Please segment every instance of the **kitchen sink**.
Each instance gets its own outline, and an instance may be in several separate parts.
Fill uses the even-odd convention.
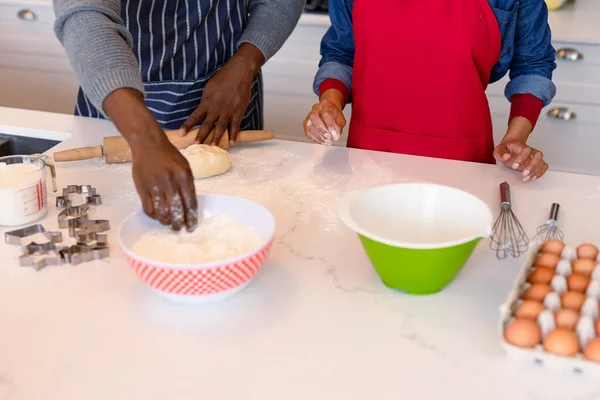
[[[0,133],[0,156],[41,154],[60,143],[60,141],[30,137],[17,136]]]

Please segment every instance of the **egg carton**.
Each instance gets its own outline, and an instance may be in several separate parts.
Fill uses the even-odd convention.
[[[501,345],[508,357],[520,363],[525,364],[542,366],[555,371],[575,373],[595,377],[600,376],[600,363],[593,362],[585,359],[580,353],[573,357],[565,357],[550,353],[545,351],[541,343],[531,349],[523,348],[508,343],[504,337],[505,329],[514,318],[514,313],[524,292],[530,285],[527,280],[540,249],[542,243],[533,243],[526,255],[526,261],[523,265],[513,284],[513,288],[509,294],[506,301],[500,308],[499,333]],[[565,247],[561,256],[561,261],[569,263],[577,258],[575,248]],[[597,265],[592,276],[592,281],[600,285],[600,264],[597,259]],[[600,300],[600,292],[594,294],[595,300]],[[558,266],[556,275],[561,275]],[[554,281],[552,287],[557,286]],[[542,336],[544,332],[542,327]]]

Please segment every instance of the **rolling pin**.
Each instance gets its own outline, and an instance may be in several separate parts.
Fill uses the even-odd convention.
[[[132,155],[131,150],[126,140],[121,136],[104,137],[103,145],[79,148],[55,152],[53,156],[55,162],[62,162],[84,160],[95,158],[104,157],[107,164],[127,162],[132,160]],[[248,143],[269,140],[274,138],[274,132],[269,130],[262,130],[250,131],[239,131],[236,143]],[[181,137],[177,131],[167,131],[166,134],[170,142],[179,150],[185,149],[194,143],[197,131],[196,129]],[[217,146],[227,150],[229,149],[229,136],[226,130]],[[207,144],[211,142],[213,137],[213,132],[203,142]]]

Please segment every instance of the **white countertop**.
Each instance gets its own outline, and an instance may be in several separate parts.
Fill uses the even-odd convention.
[[[128,164],[106,165],[100,159],[58,166],[59,189],[69,184],[90,184],[97,188],[105,203],[97,208],[96,217],[108,218],[113,226],[109,238],[113,250],[110,259],[76,266],[49,267],[39,272],[18,266],[19,247],[0,243],[0,400],[74,399],[97,400],[165,399],[371,399],[508,399],[583,400],[600,399],[598,380],[548,371],[538,367],[516,365],[503,354],[498,339],[498,308],[505,300],[522,260],[498,261],[483,242],[454,283],[436,296],[414,297],[386,288],[377,277],[354,234],[338,221],[336,207],[346,193],[392,182],[427,181],[451,185],[469,191],[498,209],[498,184],[506,179],[511,183],[516,211],[529,233],[546,219],[550,202],[561,202],[560,222],[570,245],[588,241],[600,244],[597,213],[600,202],[600,177],[551,172],[539,182],[523,185],[512,172],[499,167],[318,146],[295,142],[275,141],[268,144],[235,148],[232,152],[234,168],[225,175],[197,182],[198,192],[236,194],[260,202],[271,210],[277,221],[276,238],[268,261],[249,287],[227,302],[199,308],[170,304],[145,287],[127,265],[115,242],[118,223],[139,206]],[[37,129],[50,131],[49,137],[69,137],[60,147],[101,144],[101,136],[116,134],[110,122],[0,108],[0,133],[35,133]],[[57,227],[55,207],[41,223],[49,230]]]

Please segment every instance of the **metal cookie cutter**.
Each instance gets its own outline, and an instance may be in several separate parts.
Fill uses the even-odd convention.
[[[57,251],[60,247],[56,246],[56,244],[51,242],[41,243],[32,242],[27,245],[23,247],[23,251],[24,255],[44,255],[49,253],[52,251]]]
[[[68,195],[75,194],[80,194],[85,196],[86,202],[85,204],[98,205],[102,204],[101,196],[96,193],[96,189],[89,185],[69,185],[63,189],[63,193],[62,196],[57,196],[56,201],[56,208],[66,208],[72,206],[72,202]]]
[[[61,211],[58,216],[58,220],[59,228],[64,229],[71,229],[77,227],[80,219],[87,219],[87,213],[89,209],[89,204],[83,204],[79,206],[68,207]]]
[[[23,248],[24,254],[19,257],[19,264],[24,267],[32,267],[37,271],[38,271],[49,265],[62,265],[62,259],[59,252],[67,247],[58,246],[54,243],[50,242],[40,244],[32,242]]]
[[[5,233],[5,239],[6,243],[16,245],[21,245],[21,239],[38,234],[43,234],[47,238],[50,243],[59,243],[63,240],[61,232],[56,232],[46,231],[44,227],[39,224],[34,225],[12,231]]]
[[[27,254],[19,257],[19,262],[20,266],[25,267],[33,267],[37,272],[47,266],[57,266],[62,264],[62,260],[60,255],[52,255],[46,254],[42,256],[34,256]]]
[[[23,250],[23,255],[19,257],[19,265],[26,267],[32,267],[37,271],[48,265],[61,265],[61,258],[58,252],[63,248],[55,245],[62,242],[62,232],[52,232],[46,231],[42,225],[38,224],[5,233],[5,239],[6,243],[16,245],[21,245]],[[22,245],[21,239],[32,236],[37,234],[43,234],[49,241],[45,243],[40,243],[32,242],[27,245]],[[55,255],[49,254],[54,251]]]
[[[108,220],[91,220],[79,219],[76,227],[68,229],[71,237],[75,237],[77,241],[77,244],[85,244],[90,245],[91,242],[95,242],[96,246],[104,247],[108,245],[107,236],[108,235],[100,233],[110,230],[110,224]]]
[[[91,247],[84,244],[77,244],[79,245],[74,245],[59,251],[60,257],[67,263],[74,265],[90,261],[97,260],[109,257],[110,253],[108,247]]]
[[[103,247],[107,247],[107,235],[99,233],[110,230],[110,225],[108,220],[92,220],[88,219],[89,205],[101,205],[101,197],[91,185],[68,185],[63,191],[63,195],[56,198],[56,204],[57,208],[64,208],[58,215],[59,228],[69,229],[69,236],[75,237],[77,241],[77,245],[81,245]],[[68,196],[72,194],[81,194],[86,196],[86,203],[76,206],[72,206],[72,203]]]

